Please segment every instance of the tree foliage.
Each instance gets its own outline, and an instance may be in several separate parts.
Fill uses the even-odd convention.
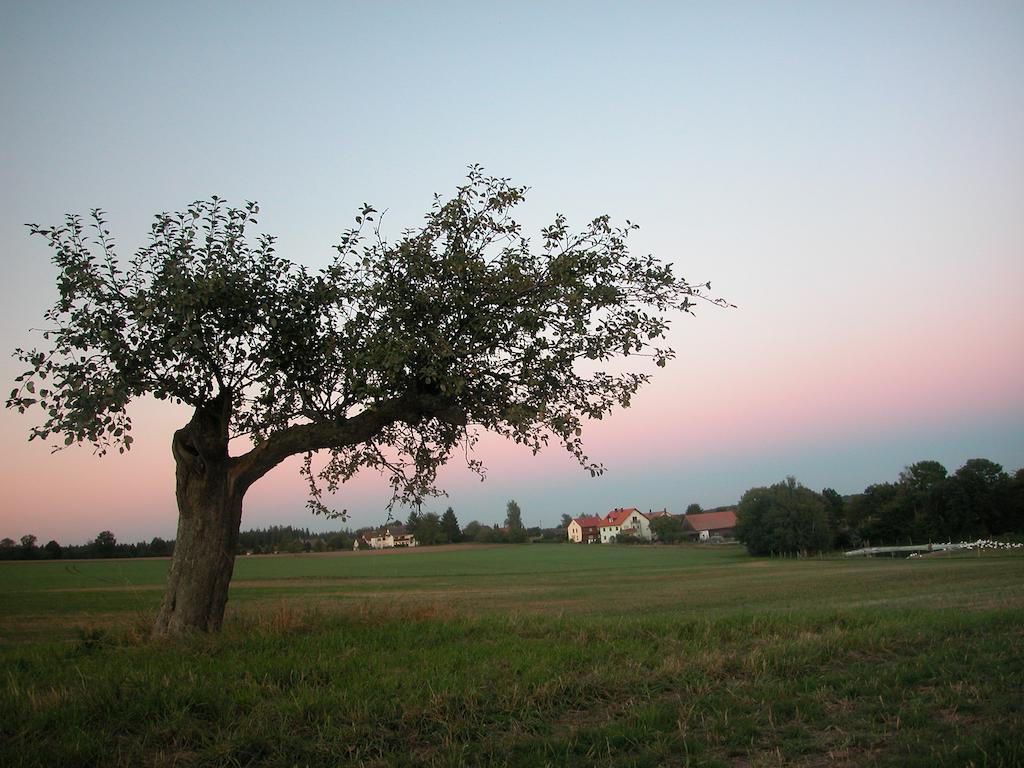
[[[748,551],[753,555],[787,554],[821,551],[830,548],[831,536],[825,502],[820,495],[796,482],[795,478],[789,477],[786,481],[767,487],[752,488],[743,495],[737,509],[736,537],[747,546]]]
[[[664,515],[650,520],[650,527],[656,541],[664,543],[677,543],[686,539],[687,537],[683,524],[682,518],[674,515]]]
[[[441,518],[440,525],[444,540],[448,543],[459,543],[462,539],[462,532],[453,508],[449,505],[446,509]]]
[[[108,530],[104,530],[97,535],[93,543],[93,547],[98,557],[110,557],[114,555],[115,550],[117,543],[116,538],[112,532]]]
[[[93,210],[90,222],[70,215],[61,227],[30,227],[52,247],[61,298],[47,314],[46,348],[16,351],[29,367],[8,399],[8,407],[40,409],[43,419],[29,438],[92,443],[99,452],[131,447],[129,402],[146,394],[202,409],[215,402],[227,412],[230,437],[245,436],[256,444],[238,468],[248,483],[289,454],[327,450],[327,466],[315,471],[307,455],[304,472],[331,492],[362,467],[377,468],[391,476],[395,498],[412,502],[433,491],[437,469],[458,446],[471,450],[477,428],[494,431],[538,451],[554,438],[593,473],[603,470],[583,453],[582,422],[628,404],[648,373],[582,372],[576,363],[644,354],[662,366],[674,353],[655,344],[665,335],[669,310],[690,311],[702,289],[673,276],[670,266],[629,252],[626,239],[635,226],[616,227],[603,215],[576,232],[558,215],[534,248],[510,213],[526,191],[474,168],[451,200],[437,200],[422,226],[389,243],[371,226],[376,212],[367,205],[341,238],[331,263],[315,274],[276,255],[273,236],[249,234],[259,210],[254,202],[235,209],[219,198],[196,202],[180,213],[157,215],[147,245],[125,264],[120,260],[103,211]],[[313,482],[311,507],[323,513],[321,486]]]
[[[511,543],[522,543],[526,541],[527,537],[526,529],[522,520],[522,513],[518,503],[514,500],[509,500],[506,506],[506,512],[505,523],[508,533],[508,538]]]
[[[954,541],[1024,531],[1024,515],[1019,511],[1024,500],[1019,483],[1010,477],[999,464],[983,458],[969,460],[951,476],[938,461],[925,460],[906,467],[896,482],[874,484],[853,498],[847,506],[845,524],[863,539],[877,545]]]

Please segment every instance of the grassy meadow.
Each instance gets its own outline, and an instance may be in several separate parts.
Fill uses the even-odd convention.
[[[749,558],[740,547],[465,546],[401,552],[285,555],[238,558],[224,633],[178,640],[152,640],[147,632],[161,597],[168,560],[0,562],[0,761],[1,765],[240,766],[364,765],[369,766],[1024,766],[1024,555],[976,553],[906,560],[769,560]]]

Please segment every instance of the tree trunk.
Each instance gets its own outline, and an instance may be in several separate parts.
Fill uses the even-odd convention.
[[[385,427],[400,420],[411,425],[430,417],[453,425],[466,427],[466,412],[432,396],[395,399],[364,410],[352,418],[295,425],[280,430],[243,455],[233,459],[228,453],[228,427],[231,416],[231,391],[225,388],[215,398],[196,408],[190,423],[175,433],[171,448],[176,462],[176,490],[179,518],[177,537],[166,592],[153,631],[158,635],[178,635],[196,631],[213,632],[220,630],[228,597],[240,527],[243,495],[252,484],[292,454],[365,443]]]
[[[172,448],[176,463],[176,492],[179,516],[176,542],[165,595],[154,628],[157,635],[178,635],[196,631],[216,632],[222,624],[234,562],[239,532],[244,489],[237,488],[232,476],[232,460],[227,451],[227,396],[221,396],[205,406],[197,409],[190,424],[175,433]]]

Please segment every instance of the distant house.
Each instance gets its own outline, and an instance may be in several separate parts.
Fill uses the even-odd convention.
[[[713,536],[719,536],[723,538],[731,538],[736,524],[736,516],[734,508],[729,510],[684,515],[682,519],[684,530],[695,533],[700,541],[707,541]]]
[[[635,508],[618,508],[606,514],[600,530],[601,543],[613,542],[620,535],[629,535],[640,539],[649,541],[652,537],[649,524],[649,520],[646,515]]]
[[[416,547],[417,543],[413,535],[401,524],[394,524],[375,531],[370,531],[363,534],[355,542],[353,548],[360,549],[360,542],[372,549],[379,549],[403,547]]]
[[[579,543],[590,543],[601,540],[600,529],[604,522],[602,518],[595,516],[582,516],[577,518],[573,518],[567,529],[568,540]]]
[[[570,542],[589,543],[595,542],[606,543],[614,542],[619,535],[630,535],[649,542],[652,538],[649,516],[635,508],[616,508],[603,517],[591,516],[574,517],[567,528],[567,536]]]

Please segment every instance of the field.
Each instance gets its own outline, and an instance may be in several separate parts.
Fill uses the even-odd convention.
[[[146,633],[160,599],[167,560],[0,563],[0,765],[290,766],[297,765],[466,766],[1017,766],[1024,765],[1024,556],[985,553],[905,560],[766,560],[749,558],[737,547],[657,547],[536,545],[431,549],[395,553],[270,556],[238,559],[224,633],[172,641],[152,640]]]

